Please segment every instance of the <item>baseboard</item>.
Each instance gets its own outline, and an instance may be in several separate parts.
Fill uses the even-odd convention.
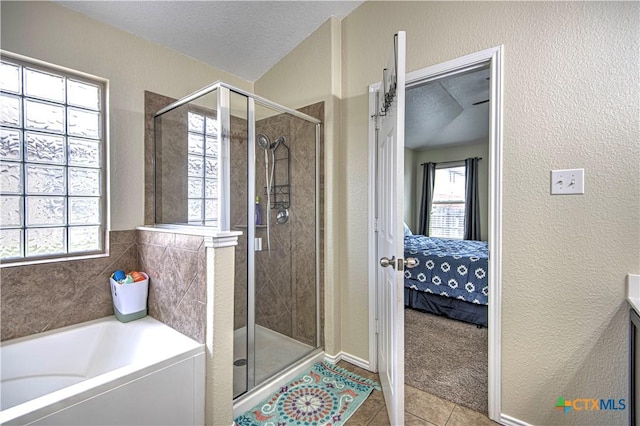
[[[331,363],[336,364],[341,360],[342,360],[342,352],[339,353],[335,355],[329,355],[325,353],[325,360]]]
[[[507,415],[501,413],[500,417],[499,422],[500,423],[507,426],[531,426],[530,424],[520,420]]]
[[[340,361],[343,360],[368,371],[376,372],[370,368],[370,362],[360,358],[341,351],[337,354],[332,356],[333,355],[325,355],[325,359],[331,363],[336,364]]]

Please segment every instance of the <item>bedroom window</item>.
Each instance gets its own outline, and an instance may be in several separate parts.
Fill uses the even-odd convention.
[[[106,195],[105,142],[105,82],[57,68],[3,56],[0,65],[0,259],[4,263],[12,263],[104,253]]]
[[[217,126],[215,118],[191,111],[188,114],[188,223],[209,226],[218,226],[218,221],[218,177],[219,171]]]
[[[429,228],[429,236],[433,237],[457,239],[463,239],[464,235],[465,199],[465,165],[461,165],[438,167],[435,172],[434,188],[432,205]]]

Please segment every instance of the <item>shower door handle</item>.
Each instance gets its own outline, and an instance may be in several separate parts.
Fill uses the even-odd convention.
[[[391,256],[393,257],[390,259],[386,257],[382,257],[379,262],[382,267],[386,267],[391,266],[394,270],[396,266],[396,261],[395,256]]]

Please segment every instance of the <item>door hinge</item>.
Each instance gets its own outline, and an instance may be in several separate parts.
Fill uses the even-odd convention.
[[[376,318],[375,323],[375,333],[378,334],[380,333],[379,322]]]
[[[375,218],[374,221],[374,232],[378,232],[379,228],[378,230],[378,218]]]
[[[379,130],[380,126],[379,125],[379,108],[378,110],[380,92],[379,91],[375,93],[375,112],[371,117],[374,121],[374,128],[375,130]]]

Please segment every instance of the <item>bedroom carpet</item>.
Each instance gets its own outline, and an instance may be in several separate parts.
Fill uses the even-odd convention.
[[[410,309],[405,309],[405,383],[419,389],[485,414],[487,413],[487,328],[478,328],[474,325]]]

